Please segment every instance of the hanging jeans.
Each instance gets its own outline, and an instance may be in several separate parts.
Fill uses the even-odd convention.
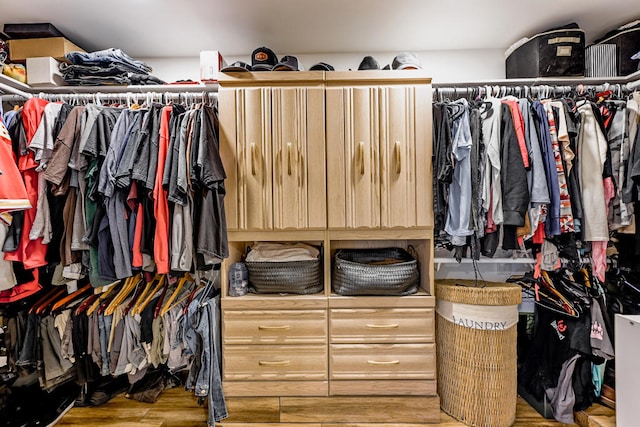
[[[211,427],[217,422],[227,418],[228,414],[222,388],[220,361],[221,356],[219,334],[219,317],[217,297],[213,297],[201,303],[194,301],[190,304],[185,325],[188,329],[191,325],[200,339],[202,351],[195,356],[200,358],[201,364],[195,379],[195,395],[199,397],[208,397],[208,422]],[[194,334],[186,330],[185,335],[189,348],[195,349],[197,345]],[[194,369],[191,369],[186,385],[193,384]]]

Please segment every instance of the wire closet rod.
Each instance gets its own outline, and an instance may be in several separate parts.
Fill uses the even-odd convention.
[[[92,103],[101,104],[105,101],[118,101],[123,104],[158,102],[165,103],[172,101],[191,103],[197,103],[201,102],[205,103],[212,102],[217,98],[217,94],[205,91],[199,92],[190,91],[178,92],[166,92],[150,91],[148,92],[131,92],[109,93],[96,92],[94,93],[58,93],[40,92],[36,94],[22,93],[13,93],[0,95],[0,99],[4,101],[23,101],[30,98],[35,97],[52,101],[63,101],[71,103]]]
[[[496,85],[450,84],[434,84],[433,96],[434,100],[455,99],[462,97],[471,98],[488,96],[501,97],[512,95],[520,97],[527,97],[530,95],[543,98],[551,96],[565,95],[571,93],[585,94],[588,93],[597,93],[607,91],[611,91],[619,96],[623,96],[632,92],[640,86],[640,80],[636,80],[628,83],[617,83],[585,84],[578,83],[568,84],[552,84],[538,83],[528,84],[521,82],[502,82]]]

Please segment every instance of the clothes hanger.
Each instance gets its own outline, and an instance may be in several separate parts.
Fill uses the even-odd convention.
[[[44,313],[46,309],[60,297],[66,293],[66,286],[60,286],[60,288],[58,291],[53,293],[52,295],[36,308],[34,312],[39,315]]]
[[[172,304],[181,292],[186,282],[194,283],[195,279],[187,272],[181,279],[179,279],[178,283],[172,293],[163,305],[159,315],[164,316],[168,312]]]
[[[106,299],[114,296],[117,290],[119,291],[123,283],[122,279],[118,284],[112,286],[90,305],[86,312],[87,315],[91,315]]]
[[[126,279],[124,284],[120,291],[116,294],[114,298],[106,305],[101,304],[99,312],[104,312],[105,315],[112,315],[115,310],[136,288],[139,283],[140,275],[134,275]]]
[[[59,309],[64,309],[66,305],[74,301],[80,297],[84,297],[87,293],[93,290],[91,284],[86,284],[81,288],[59,300],[54,303],[51,309],[51,312],[55,312]]]
[[[146,289],[146,284],[145,287],[139,286],[139,283],[134,292],[133,296],[125,308],[123,312],[124,315],[127,315],[130,311],[136,302],[147,288]]]
[[[179,305],[184,301],[188,300],[185,306],[185,310],[189,304],[197,293],[198,291],[202,291],[203,289],[202,285],[194,283],[193,289],[189,291],[184,293],[183,296],[171,304],[168,308],[166,312],[169,312]]]
[[[524,275],[525,276],[512,276],[506,280],[508,282],[518,284],[528,293],[526,294],[533,296],[536,304],[554,312],[576,318],[580,316],[579,315],[576,310],[567,309],[567,304],[556,296],[556,295],[540,284],[541,280]]]
[[[152,288],[152,285],[160,280],[161,280],[161,275],[156,274],[151,280],[145,281],[146,283],[144,287],[140,293],[134,297],[125,310],[128,312],[132,310],[133,315],[135,311],[136,304],[141,304],[147,297]]]
[[[157,302],[156,303],[153,314],[153,318],[156,319],[161,310],[161,309],[163,305],[164,298],[166,295],[168,288],[168,283],[163,286],[163,287]]]
[[[57,296],[63,293],[67,289],[64,287],[56,287],[58,286],[52,288],[43,295],[41,297],[38,301],[35,302],[29,310],[29,313],[37,313],[38,308],[42,305],[53,299]]]
[[[150,302],[158,292],[162,288],[164,284],[166,275],[161,275],[160,279],[152,290],[144,300],[140,302],[135,304],[132,310],[132,314],[141,314],[144,309]]]
[[[573,303],[571,302],[556,288],[547,271],[542,270],[541,277],[539,281],[551,294],[559,299],[567,313],[572,316],[578,317],[578,311]]]
[[[95,294],[95,293],[90,295],[76,308],[75,313],[76,316],[81,314],[87,310],[91,304],[93,304],[100,296],[100,294]]]

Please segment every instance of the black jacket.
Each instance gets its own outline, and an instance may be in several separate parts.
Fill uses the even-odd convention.
[[[501,144],[502,148],[501,165],[501,178],[503,202],[504,221],[504,225],[511,225],[521,227],[525,225],[525,217],[530,198],[529,193],[525,167],[520,150],[516,134],[510,109],[508,105],[503,104],[501,108]]]

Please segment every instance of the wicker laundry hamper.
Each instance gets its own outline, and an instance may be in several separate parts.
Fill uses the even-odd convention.
[[[517,397],[517,306],[521,301],[521,287],[506,283],[481,282],[484,287],[475,287],[473,280],[438,280],[436,284],[437,312],[437,361],[438,389],[442,409],[451,416],[470,426],[510,427],[515,421]]]

